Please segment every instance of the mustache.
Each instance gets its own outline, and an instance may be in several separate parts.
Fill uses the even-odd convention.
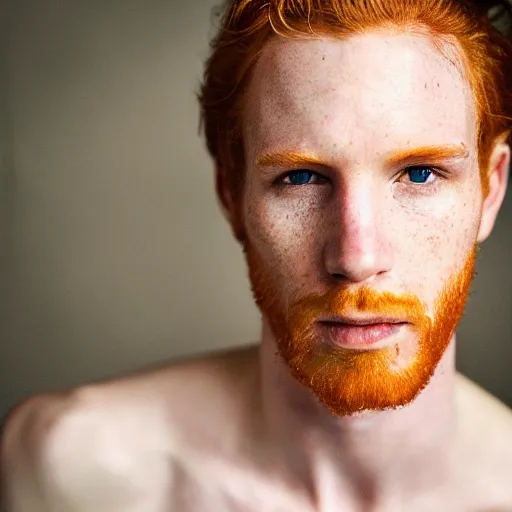
[[[399,319],[404,322],[417,323],[423,321],[426,315],[426,306],[416,295],[408,293],[400,294],[387,291],[377,291],[366,285],[356,289],[332,289],[322,294],[316,293],[311,293],[301,296],[295,295],[290,298],[289,305],[290,316],[299,315],[320,318],[346,318],[369,317]]]

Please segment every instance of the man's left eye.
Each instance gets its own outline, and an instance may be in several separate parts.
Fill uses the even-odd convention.
[[[431,167],[427,166],[417,166],[413,167],[409,167],[404,171],[403,175],[407,175],[412,183],[417,184],[423,184],[430,183],[436,180],[438,176],[436,170]]]

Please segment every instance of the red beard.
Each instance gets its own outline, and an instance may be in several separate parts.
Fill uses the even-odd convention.
[[[425,307],[415,295],[396,295],[388,292],[378,293],[366,285],[354,291],[337,288],[322,295],[312,294],[291,299],[286,307],[279,291],[279,285],[272,272],[272,266],[262,260],[250,243],[246,241],[245,250],[254,297],[259,307],[268,320],[276,340],[278,352],[297,380],[312,391],[324,405],[337,415],[347,415],[366,410],[381,410],[403,406],[413,401],[430,380],[462,317],[474,272],[477,247],[472,249],[461,269],[446,282],[435,304],[433,319],[427,316]],[[405,318],[408,323],[406,332],[397,335],[401,341],[381,349],[359,350],[336,347],[326,342],[317,319],[328,316],[349,316],[356,314]]]

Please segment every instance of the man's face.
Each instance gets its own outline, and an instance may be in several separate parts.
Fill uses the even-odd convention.
[[[312,390],[336,415],[403,405],[411,401],[429,381],[461,317],[472,277],[482,202],[478,168],[475,111],[471,91],[459,69],[433,47],[426,37],[375,32],[343,41],[334,39],[274,41],[265,48],[246,97],[244,124],[247,170],[243,207],[243,219],[247,239],[245,247],[254,295],[274,334],[277,348],[296,378]],[[380,324],[371,328],[341,325],[356,320],[376,322]]]

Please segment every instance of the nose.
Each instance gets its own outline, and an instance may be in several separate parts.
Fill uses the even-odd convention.
[[[347,190],[338,193],[329,208],[327,224],[327,238],[324,247],[323,257],[325,269],[332,278],[353,282],[371,281],[375,276],[389,272],[393,267],[393,256],[389,230],[386,223],[389,219],[390,212],[386,212],[385,199],[381,198],[367,186],[361,186],[357,189]]]

